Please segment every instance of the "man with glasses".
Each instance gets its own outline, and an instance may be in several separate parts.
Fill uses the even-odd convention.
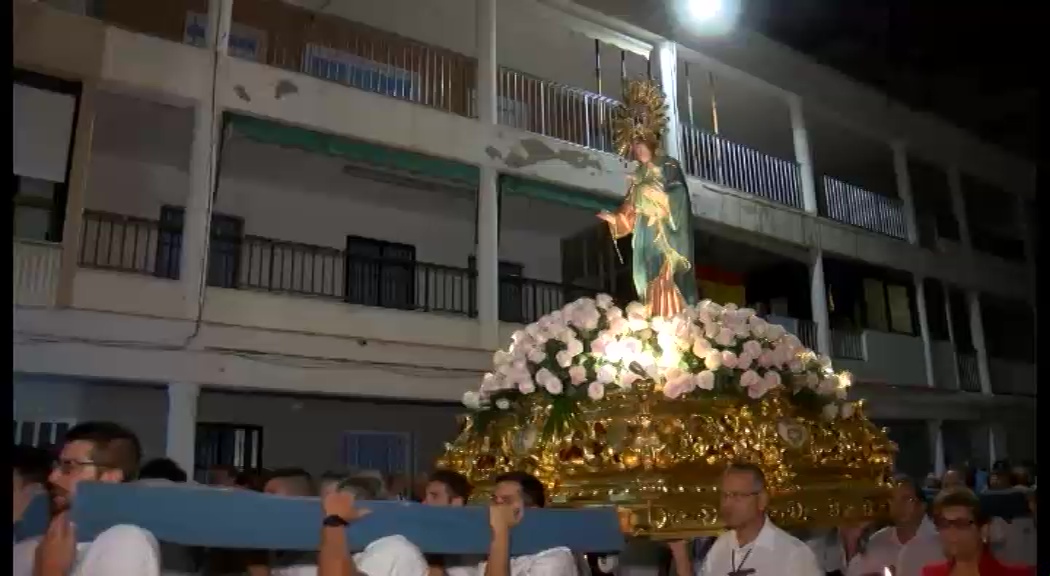
[[[13,572],[14,576],[65,576],[72,573],[82,576],[160,576],[160,556],[158,542],[149,532],[135,526],[123,525],[110,528],[89,543],[77,543],[75,529],[70,520],[70,510],[78,483],[85,481],[120,483],[134,480],[141,460],[141,446],[135,434],[120,425],[106,422],[86,422],[69,430],[48,480],[48,488],[51,498],[51,520],[43,538],[25,540],[15,545]]]
[[[721,535],[712,546],[702,565],[700,575],[707,576],[824,576],[813,552],[806,544],[773,524],[766,514],[769,502],[764,473],[758,466],[748,463],[735,463],[728,467],[722,478],[720,510],[721,519],[729,530]]]
[[[923,565],[942,559],[937,539],[936,528],[928,516],[925,492],[914,478],[901,474],[894,476],[889,509],[892,525],[881,529],[872,536],[863,555],[855,557],[848,569],[847,576],[865,576],[872,574],[882,576],[887,568],[892,569],[895,576],[918,576]]]

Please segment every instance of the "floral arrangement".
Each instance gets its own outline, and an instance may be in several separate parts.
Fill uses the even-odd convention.
[[[850,378],[848,373],[834,374],[828,357],[816,355],[780,326],[766,322],[752,310],[729,304],[724,306],[705,300],[669,318],[649,316],[645,306],[635,301],[623,309],[615,306],[611,297],[603,294],[594,299],[581,298],[514,333],[510,347],[494,353],[494,371],[484,375],[480,390],[465,393],[463,403],[480,416],[475,421],[485,421],[502,411],[513,410],[527,399],[544,398],[561,421],[582,403],[596,400],[631,389],[638,381],[652,381],[655,390],[670,400],[728,395],[759,401],[772,390],[784,389],[793,403],[829,420],[852,417],[854,406],[845,400]]]

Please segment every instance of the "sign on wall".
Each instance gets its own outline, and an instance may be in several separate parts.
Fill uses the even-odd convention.
[[[312,76],[366,90],[394,96],[411,95],[413,88],[420,85],[418,74],[392,65],[380,63],[348,52],[313,44],[308,44],[303,54],[302,71]]]
[[[228,51],[231,56],[258,61],[266,54],[266,43],[267,35],[264,31],[234,22],[231,26]],[[184,32],[184,43],[198,47],[207,47],[208,29],[208,18],[206,14],[187,12],[186,22]]]

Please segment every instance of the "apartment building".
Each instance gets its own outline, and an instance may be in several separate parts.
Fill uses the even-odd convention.
[[[627,166],[612,152],[609,121],[625,78],[658,77],[671,102],[670,150],[687,169],[696,218],[698,275],[705,297],[755,306],[856,375],[856,392],[902,446],[900,467],[918,473],[953,463],[1033,458],[1035,413],[1033,166],[926,114],[916,112],[743,29],[714,40],[654,22],[629,2],[546,0],[351,1],[268,0],[14,1],[14,432],[16,442],[53,443],[72,422],[98,418],[121,420],[139,431],[149,456],[169,455],[190,468],[220,461],[244,466],[373,467],[397,473],[425,469],[456,429],[457,400],[478,381],[512,330],[580,296],[603,292],[632,297],[623,260],[593,214],[622,200]]]

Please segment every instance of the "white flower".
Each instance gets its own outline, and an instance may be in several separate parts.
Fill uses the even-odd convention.
[[[732,345],[736,338],[736,333],[731,328],[725,327],[720,328],[715,337],[715,342],[719,345],[724,347]]]
[[[496,407],[501,410],[507,410],[510,406],[510,401],[505,398],[500,398],[495,403]]]
[[[762,377],[756,372],[752,370],[746,370],[740,377],[740,387],[749,388],[762,384]]]
[[[528,352],[527,357],[529,361],[535,364],[540,364],[546,360],[546,355],[542,348],[537,347],[532,349]]]
[[[557,376],[556,376],[546,368],[542,368],[536,372],[535,379],[536,383],[541,387],[548,388],[550,383],[556,381],[560,382]]]
[[[832,364],[830,357],[822,354],[817,357],[817,361],[822,370],[829,370]]]
[[[505,365],[511,362],[512,358],[511,354],[504,350],[497,350],[493,355],[493,364],[498,367]]]
[[[750,328],[752,336],[756,338],[761,338],[766,335],[768,327],[768,323],[758,316],[754,316],[749,319]]]
[[[556,355],[556,361],[559,366],[563,368],[567,368],[572,364],[573,360],[573,355],[567,350],[561,350]]]
[[[568,371],[571,383],[578,386],[586,380],[587,374],[586,368],[582,366],[577,365],[571,367]]]
[[[609,384],[615,382],[617,375],[617,371],[616,367],[610,364],[602,364],[597,371],[597,382],[604,384]]]
[[[695,376],[695,382],[697,387],[706,390],[713,390],[715,382],[715,374],[710,370],[704,370]]]
[[[627,319],[638,319],[647,320],[647,311],[645,306],[639,302],[635,301],[627,305],[626,312]]]
[[[523,380],[518,382],[518,390],[523,394],[532,394],[536,389],[535,384],[531,378],[527,380]]]
[[[820,379],[818,375],[814,372],[810,372],[806,374],[806,379],[805,383],[807,387],[816,390],[820,383]]]
[[[740,370],[746,370],[750,369],[755,359],[752,355],[746,352],[744,352],[737,357],[736,365],[735,367]]]
[[[600,308],[604,310],[608,310],[613,304],[613,298],[609,295],[604,293],[597,295],[595,302],[598,308]]]
[[[817,390],[821,395],[834,395],[839,386],[838,379],[834,377],[826,378],[820,381]]]
[[[737,355],[733,352],[729,350],[726,350],[721,353],[721,364],[726,367],[731,369],[736,368],[738,363],[738,359]]]
[[[764,374],[763,379],[765,384],[768,389],[772,389],[780,387],[782,384],[781,376],[777,371],[769,370]]]
[[[480,396],[477,392],[473,391],[468,391],[463,394],[462,402],[468,409],[476,410],[480,408],[481,402]]]
[[[630,370],[626,370],[621,373],[620,378],[618,384],[621,388],[629,388],[637,381],[642,377]]]
[[[758,362],[759,366],[766,368],[776,365],[778,361],[776,352],[771,350],[765,350],[758,356]]]
[[[615,306],[610,306],[606,311],[606,316],[610,321],[619,318],[623,318],[624,315],[623,310]]]
[[[496,376],[491,373],[486,373],[483,377],[481,387],[482,392],[489,392],[497,390],[499,387],[499,383]]]
[[[742,346],[742,350],[754,358],[758,358],[762,354],[763,350],[761,343],[756,340],[746,340]]]
[[[783,337],[786,331],[782,326],[775,324],[768,324],[766,332],[766,338],[771,341],[775,341]]]
[[[610,318],[608,331],[616,335],[622,335],[627,333],[630,328],[629,322],[621,316],[612,318]]]
[[[704,336],[709,339],[713,339],[717,337],[721,331],[721,328],[716,322],[704,323]]]
[[[593,400],[600,400],[604,395],[605,390],[605,386],[601,383],[597,382],[593,382],[588,385],[587,392],[588,396]]]
[[[548,382],[545,387],[550,394],[555,395],[560,395],[563,391],[563,385],[561,381],[557,379],[555,379]]]
[[[722,365],[722,356],[720,352],[716,350],[712,350],[705,356],[704,361],[705,365],[708,370],[715,370],[719,369]]]
[[[804,368],[803,364],[801,360],[797,358],[792,358],[788,363],[788,367],[791,372],[797,374],[803,372]]]
[[[849,402],[842,402],[841,407],[840,414],[842,419],[849,419],[854,415],[855,411],[855,407],[853,403]]]
[[[829,403],[824,406],[822,410],[822,416],[827,420],[834,420],[838,416],[839,412],[839,408],[833,403]]]
[[[577,356],[583,353],[584,348],[583,344],[579,339],[573,338],[566,343],[566,351],[573,357]]]
[[[699,358],[704,358],[711,349],[711,344],[704,336],[700,336],[693,342],[692,350],[693,354]]]

